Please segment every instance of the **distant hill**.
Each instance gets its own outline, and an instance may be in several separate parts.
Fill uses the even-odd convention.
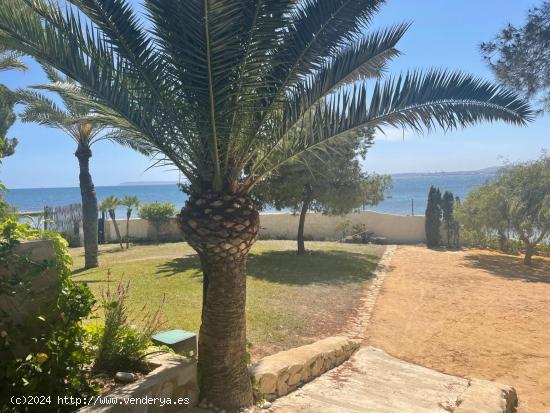
[[[150,186],[169,185],[177,185],[177,182],[163,181],[136,181],[134,182],[124,182],[119,184],[119,186]]]
[[[468,171],[461,171],[443,172],[445,171],[437,172],[419,172],[403,173],[391,174],[395,177],[406,176],[432,176],[467,175],[495,175],[502,168],[497,166],[492,166],[494,167],[490,167],[478,170]]]

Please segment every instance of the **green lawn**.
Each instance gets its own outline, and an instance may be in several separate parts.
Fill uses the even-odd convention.
[[[365,284],[369,279],[383,250],[382,246],[343,244],[330,242],[307,242],[310,254],[300,257],[295,254],[295,241],[259,241],[252,250],[248,263],[248,282],[247,301],[248,337],[253,345],[252,354],[256,358],[284,349],[308,343],[318,338],[338,333],[343,323],[352,310]],[[96,296],[110,283],[114,289],[119,279],[130,282],[129,305],[132,314],[137,320],[145,302],[150,310],[155,310],[165,300],[163,313],[167,328],[181,328],[192,331],[198,331],[200,320],[200,311],[202,288],[202,277],[198,260],[189,246],[184,243],[133,246],[127,252],[114,245],[102,246],[100,269],[82,270],[82,249],[73,249],[75,281],[87,282]]]

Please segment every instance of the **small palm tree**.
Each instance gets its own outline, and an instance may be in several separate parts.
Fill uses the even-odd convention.
[[[133,210],[138,208],[140,203],[139,198],[135,196],[126,196],[121,199],[119,203],[127,208],[126,215],[126,248],[129,249],[129,226],[130,220]]]
[[[99,205],[99,209],[102,211],[107,211],[113,223],[115,230],[121,249],[124,249],[122,242],[122,239],[116,218],[116,214],[115,212],[117,207],[121,205],[121,203],[119,199],[113,196],[109,196],[104,198]]]
[[[53,85],[62,83],[72,85],[74,93],[78,95],[79,99],[61,94],[61,98],[63,105],[59,105],[42,93],[30,89],[17,91],[18,101],[26,106],[20,116],[23,122],[34,123],[61,130],[75,142],[77,147],[75,155],[78,160],[80,171],[79,177],[83,214],[83,224],[85,259],[85,268],[98,267],[98,213],[97,198],[89,167],[89,161],[92,156],[92,145],[103,140],[109,140],[123,145],[130,146],[146,154],[146,149],[134,145],[137,140],[128,141],[125,137],[123,132],[112,130],[99,119],[94,119],[94,104],[81,93],[74,81],[67,77],[61,75],[49,66],[43,66],[46,74],[52,85],[35,86],[35,89],[44,89],[49,90]]]
[[[7,33],[9,46],[49,64],[71,77],[98,103],[97,116],[128,133],[141,135],[159,156],[159,162],[174,165],[185,177],[188,200],[178,219],[189,244],[198,252],[203,272],[203,305],[199,341],[199,366],[202,397],[229,411],[252,404],[252,388],[247,367],[246,312],[246,258],[259,232],[259,215],[250,194],[255,185],[289,161],[300,159],[306,153],[335,150],[334,143],[362,128],[407,127],[419,130],[440,126],[446,129],[499,120],[522,126],[533,117],[529,107],[518,96],[478,78],[460,73],[437,70],[424,73],[415,71],[387,78],[383,76],[391,59],[399,55],[396,45],[408,29],[404,24],[368,33],[368,28],[384,0],[144,0],[146,25],[127,0],[68,0],[74,7],[61,7],[58,3],[45,0],[2,0],[0,11],[0,31]],[[72,85],[58,84],[56,90],[71,95]]]

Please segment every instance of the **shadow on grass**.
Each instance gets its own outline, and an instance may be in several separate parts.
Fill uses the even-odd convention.
[[[247,269],[249,277],[266,280],[274,283],[298,285],[317,284],[340,284],[362,282],[369,279],[376,267],[378,257],[374,255],[341,251],[314,251],[304,256],[298,256],[295,251],[274,251],[257,254],[250,254],[248,258]],[[198,257],[192,256],[170,260],[159,265],[156,274],[165,277],[175,276],[185,271],[194,270],[193,277],[203,277]]]
[[[317,284],[340,284],[362,282],[372,277],[372,273],[375,269],[378,258],[374,255],[334,250],[326,251],[313,251],[304,256],[298,256],[295,251],[272,251],[259,254],[251,254],[248,261],[247,272],[250,277],[266,280],[274,283],[298,285]]]
[[[163,277],[169,277],[178,275],[180,273],[185,272],[189,270],[193,270],[193,277],[202,277],[202,272],[200,268],[200,263],[199,258],[195,255],[169,260],[159,265],[156,274],[157,274]]]
[[[550,264],[548,261],[534,257],[532,266],[523,265],[523,257],[510,255],[496,255],[474,254],[470,254],[465,257],[469,266],[487,271],[497,276],[504,278],[522,280],[528,282],[535,282],[550,283]]]

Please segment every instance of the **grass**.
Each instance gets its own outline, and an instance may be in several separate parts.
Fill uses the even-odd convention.
[[[253,346],[251,351],[254,359],[271,353],[310,342],[322,337],[338,333],[361,293],[365,283],[369,280],[383,249],[379,246],[316,242],[306,243],[310,253],[302,257],[295,255],[295,241],[259,241],[252,250],[248,261],[247,308],[248,337]],[[82,249],[73,249],[75,281],[87,283],[97,296],[109,283],[113,289],[119,280],[130,281],[129,308],[133,316],[137,318],[145,302],[151,312],[165,300],[163,312],[167,328],[180,328],[197,332],[200,324],[200,312],[202,289],[202,275],[197,258],[186,243],[173,243],[171,244],[134,246],[127,251],[113,245],[102,246],[100,269],[80,270],[83,263]]]

